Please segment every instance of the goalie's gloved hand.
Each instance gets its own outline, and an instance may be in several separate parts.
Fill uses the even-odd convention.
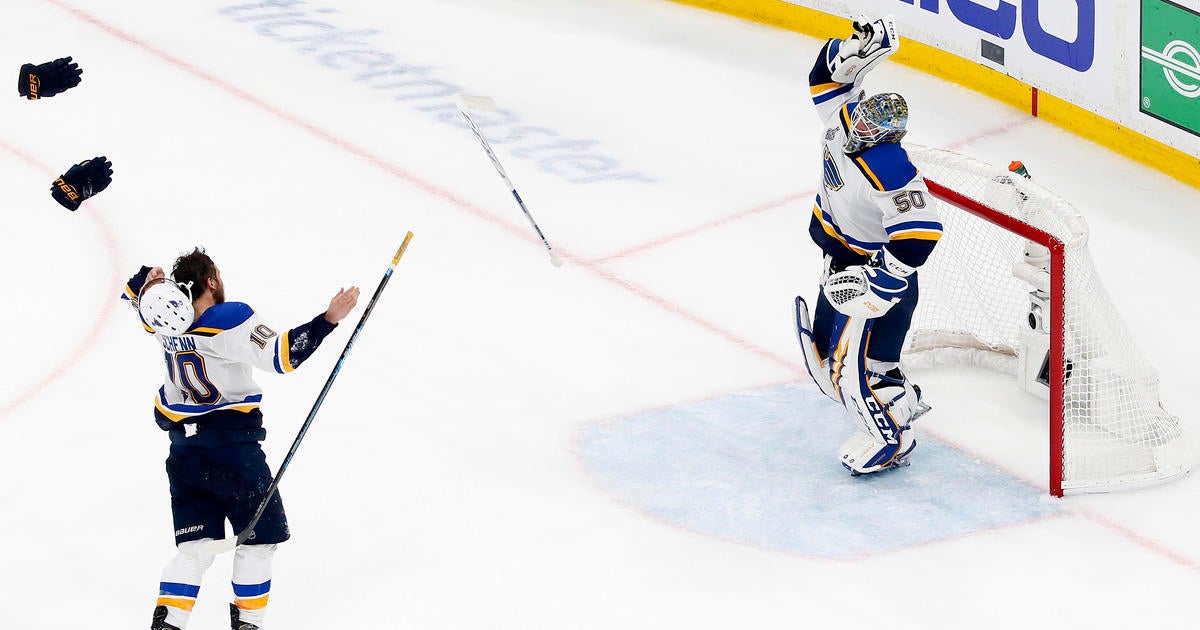
[[[79,84],[81,80],[82,69],[69,56],[38,65],[30,64],[25,64],[21,66],[18,84],[18,91],[20,95],[30,100],[34,100],[45,97],[52,97]]]
[[[852,19],[852,27],[856,35],[860,35],[864,36],[864,39],[869,37],[873,30],[870,18],[865,14],[860,14]]]
[[[865,57],[879,48],[884,34],[882,27],[877,30],[875,26],[865,14],[861,14],[853,20],[852,27],[854,32],[847,41],[852,43],[853,53],[860,57]]]
[[[76,210],[82,202],[104,190],[111,182],[113,172],[111,163],[105,156],[99,156],[75,165],[52,183],[51,193],[53,198],[62,206],[72,211]]]
[[[854,83],[863,75],[888,56],[898,50],[899,45],[894,18],[889,15],[872,21],[863,14],[853,20],[853,32],[850,37],[839,42],[837,52],[830,63],[830,69],[833,80],[842,83]]]
[[[824,294],[834,308],[843,314],[853,317],[876,318],[883,315],[901,300],[908,287],[907,276],[912,274],[916,269],[887,256],[886,250],[880,250],[868,265],[856,265],[829,276],[823,286]]]

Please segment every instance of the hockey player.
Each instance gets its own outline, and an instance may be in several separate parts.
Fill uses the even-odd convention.
[[[326,311],[294,329],[278,333],[245,304],[225,301],[225,288],[219,270],[203,250],[197,248],[175,260],[170,280],[160,268],[144,267],[130,279],[123,296],[137,308],[145,330],[154,334],[166,361],[166,379],[156,396],[154,414],[159,427],[168,432],[171,444],[166,463],[178,554],[164,568],[152,620],[151,630],[179,630],[185,627],[200,587],[203,574],[215,559],[204,543],[225,536],[225,519],[237,533],[248,525],[273,478],[259,443],[265,436],[259,404],[263,392],[252,378],[252,367],[280,373],[291,372],[312,355],[321,342],[357,304],[358,287],[337,291]],[[232,570],[234,602],[229,605],[233,630],[257,630],[261,627],[271,583],[271,559],[276,546],[290,537],[281,498],[275,494],[255,527],[253,536],[236,550]]]
[[[899,369],[900,352],[918,299],[917,269],[925,262],[940,237],[942,227],[934,207],[927,200],[927,187],[899,142],[906,133],[908,107],[904,98],[895,92],[868,96],[859,88],[866,74],[898,49],[900,42],[891,16],[872,21],[863,15],[853,22],[853,33],[847,40],[831,39],[822,47],[809,77],[813,102],[825,125],[822,138],[823,188],[816,201],[808,232],[824,254],[825,267],[813,321],[802,297],[795,300],[797,325],[809,372],[824,393],[845,407],[856,431],[840,448],[840,462],[855,476],[905,465],[916,444],[910,421],[929,408],[920,401],[920,392]]]

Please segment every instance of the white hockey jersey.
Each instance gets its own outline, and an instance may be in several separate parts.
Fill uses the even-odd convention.
[[[290,373],[309,358],[337,325],[328,321],[323,313],[292,329],[276,333],[245,303],[225,302],[207,307],[182,335],[159,334],[142,319],[141,324],[160,343],[166,365],[166,376],[155,397],[154,416],[159,427],[168,432],[174,448],[195,447],[209,448],[225,444],[260,441],[265,438],[261,410],[262,390],[253,378],[253,368],[280,373]],[[152,268],[144,266],[127,283],[121,297],[137,310],[139,292]]]
[[[294,369],[288,357],[290,343],[288,332],[278,333],[270,327],[245,303],[228,302],[208,307],[185,334],[178,336],[155,334],[156,339],[162,346],[166,363],[166,377],[155,401],[156,411],[174,422],[185,422],[200,415],[223,409],[247,412],[258,408],[262,398],[262,390],[254,380],[252,372],[253,367],[284,374]]]
[[[851,123],[851,115],[863,95],[858,83],[842,84],[832,80],[829,64],[842,40],[829,40],[819,56],[810,75],[810,85],[814,104],[825,126],[822,149],[823,189],[816,201],[809,234],[826,253],[843,262],[855,263],[871,256],[886,245],[890,255],[909,266],[918,267],[923,264],[941,235],[942,226],[923,179],[899,143],[880,143],[858,153],[846,154],[844,149]]]

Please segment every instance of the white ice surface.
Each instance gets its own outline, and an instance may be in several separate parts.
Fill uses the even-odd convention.
[[[646,178],[575,184],[496,143],[497,154],[565,264],[555,269],[471,134],[379,90],[219,12],[255,1],[9,0],[0,29],[0,67],[72,54],[85,70],[81,86],[50,100],[0,99],[0,263],[8,289],[0,332],[0,628],[147,628],[161,568],[172,552],[163,435],[151,422],[150,401],[161,375],[161,357],[116,295],[139,264],[165,264],[186,247],[203,243],[222,268],[230,299],[248,302],[278,327],[293,327],[321,311],[338,287],[356,283],[369,295],[406,230],[417,234],[288,472],[282,488],[295,537],[278,552],[267,628],[793,628],[864,622],[895,628],[1148,628],[1186,625],[1200,581],[1200,480],[1194,477],[1143,492],[1065,498],[1063,515],[846,560],[824,559],[711,536],[647,514],[603,488],[581,453],[579,435],[594,423],[806,379],[788,317],[792,295],[813,293],[819,258],[805,231],[820,170],[806,76],[819,41],[671,3],[647,0],[427,0],[300,3],[295,10],[349,30],[375,29],[363,42],[472,93],[489,95],[527,124],[582,142]],[[1021,158],[1039,181],[1086,211],[1100,274],[1147,356],[1161,371],[1164,406],[1189,420],[1196,340],[1191,332],[1200,192],[977,94],[902,67],[884,65],[867,87],[902,91],[912,104],[911,141],[958,150],[998,164]],[[943,370],[917,375],[935,406],[923,429],[1034,489],[1046,484],[1045,407],[997,375]],[[279,462],[348,336],[357,312],[301,370],[285,378],[263,374],[268,461]],[[115,162],[113,186],[72,214],[50,201],[49,182],[70,164],[103,153]],[[209,571],[190,628],[225,627],[229,557]],[[810,456],[828,457],[837,444],[815,444]],[[862,523],[887,538],[889,521]]]

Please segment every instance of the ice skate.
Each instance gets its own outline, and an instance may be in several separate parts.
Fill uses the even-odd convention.
[[[260,626],[256,625],[252,623],[246,622],[240,620],[240,611],[237,606],[231,603],[230,606],[231,626],[232,630],[260,630]]]
[[[151,630],[181,630],[178,627],[165,622],[168,612],[167,606],[159,605],[154,610],[152,620]]]

